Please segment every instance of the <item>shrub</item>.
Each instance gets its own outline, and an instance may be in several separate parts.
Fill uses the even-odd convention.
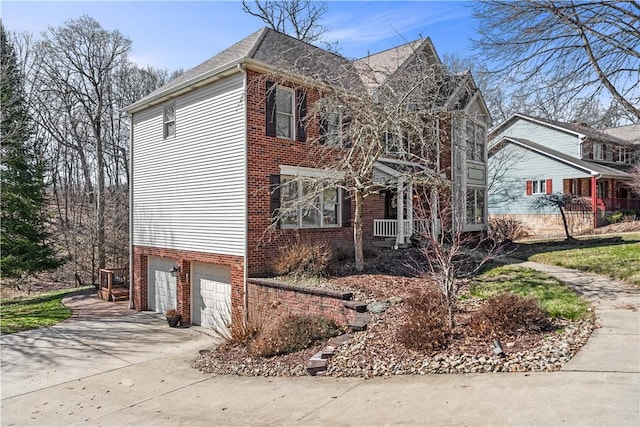
[[[210,326],[213,335],[221,345],[237,345],[246,344],[260,333],[263,327],[265,318],[264,314],[262,310],[257,310],[254,315],[246,318],[241,310],[233,310],[227,305],[225,312],[224,310],[225,315],[214,318],[214,324]]]
[[[293,274],[303,276],[317,276],[324,275],[329,264],[332,258],[332,251],[326,243],[313,243],[302,241],[297,241],[293,244],[281,249],[275,268],[275,273],[279,275]]]
[[[304,316],[289,316],[282,319],[269,331],[265,330],[252,342],[249,349],[251,353],[261,357],[269,357],[284,354],[288,354],[308,348],[318,342],[341,334],[343,331],[333,320],[320,316],[302,315]]]
[[[530,230],[519,220],[512,218],[498,218],[489,218],[489,237],[496,242],[501,243],[510,242],[528,237],[530,234]]]
[[[608,223],[611,224],[615,224],[620,222],[623,220],[624,214],[623,212],[617,212],[606,217]]]
[[[440,294],[434,290],[430,290],[414,296],[406,300],[406,319],[398,332],[397,337],[400,342],[407,348],[418,351],[432,351],[444,348],[448,345],[450,339],[451,331],[447,319],[447,311],[445,307],[442,303]]]
[[[472,315],[470,319],[470,328],[476,332],[479,336],[488,337],[511,335],[515,335],[522,332],[531,331],[545,331],[552,330],[552,325],[545,310],[539,304],[535,299],[523,297],[509,293],[505,293],[489,299],[483,307]]]

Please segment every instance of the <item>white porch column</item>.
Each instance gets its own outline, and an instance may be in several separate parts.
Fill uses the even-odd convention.
[[[404,215],[404,200],[405,196],[404,187],[404,179],[401,177],[398,178],[397,193],[397,226],[396,243],[394,249],[398,249],[399,245],[404,243],[404,229],[403,225]]]

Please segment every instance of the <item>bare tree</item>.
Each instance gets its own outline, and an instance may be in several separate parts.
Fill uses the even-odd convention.
[[[323,1],[301,0],[285,0],[281,1],[263,0],[242,0],[243,11],[260,19],[270,27],[280,32],[311,44],[315,44],[321,41],[324,34],[328,32],[328,27],[320,23],[328,10],[328,3]],[[324,41],[325,47],[332,51],[337,50],[337,42]]]
[[[427,194],[417,198],[420,202],[415,208],[417,218],[422,218],[425,224],[431,223],[434,215],[438,217],[438,223],[445,224],[441,229],[425,226],[418,230],[416,238],[422,257],[418,260],[413,260],[414,268],[420,273],[425,274],[435,282],[438,288],[442,303],[447,313],[449,328],[455,327],[454,317],[456,310],[459,292],[465,280],[476,275],[485,264],[500,254],[502,248],[500,243],[489,238],[483,233],[470,233],[465,231],[465,219],[463,213],[448,196],[454,186],[453,182],[443,181],[428,190],[432,193],[436,192],[437,196]],[[437,203],[437,208],[432,204]]]
[[[591,211],[591,202],[583,197],[568,193],[555,193],[551,194],[546,194],[539,197],[532,203],[532,209],[538,212],[541,212],[549,209],[554,210],[558,210],[561,216],[566,237],[567,240],[572,240],[567,218],[567,211],[577,212],[583,215]]]
[[[491,66],[490,71],[503,82],[514,85],[514,91],[529,100],[538,97],[548,101],[559,95],[569,100],[583,96],[584,100],[610,98],[622,108],[632,120],[640,120],[640,36],[637,27],[640,20],[640,5],[635,1],[620,2],[568,1],[522,1],[488,0],[475,5],[474,16],[478,21],[478,36],[474,43],[478,52]]]
[[[319,135],[310,133],[307,142],[309,146],[309,158],[328,172],[322,176],[300,177],[281,186],[285,193],[290,186],[304,187],[303,196],[283,203],[278,212],[279,223],[286,222],[296,211],[318,212],[317,199],[328,189],[337,188],[348,194],[355,205],[353,220],[355,261],[356,271],[364,270],[363,231],[364,199],[385,190],[404,188],[408,191],[414,186],[428,186],[443,179],[446,174],[452,172],[438,169],[440,154],[451,149],[439,135],[438,128],[441,117],[451,120],[461,114],[446,102],[454,89],[456,81],[422,49],[422,43],[417,43],[401,69],[399,65],[388,70],[377,68],[366,60],[354,64],[338,57],[330,64],[325,64],[332,71],[307,81],[305,87],[317,87],[317,101],[310,105],[306,114],[306,124],[321,123]],[[286,71],[264,78],[271,79],[279,78],[284,84],[295,80],[296,75],[304,74],[305,59],[298,58],[295,63],[278,67]],[[375,171],[379,161],[387,157],[393,157],[399,160],[395,178],[391,180],[377,177]]]

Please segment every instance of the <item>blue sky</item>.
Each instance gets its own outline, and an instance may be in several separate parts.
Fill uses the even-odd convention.
[[[69,20],[85,14],[97,20],[106,29],[119,31],[133,41],[131,56],[136,63],[174,70],[180,68],[189,69],[265,25],[259,19],[244,13],[240,1],[89,1],[43,2],[2,0],[1,13],[3,25],[10,31],[28,31],[39,34],[50,26],[58,26]],[[473,32],[470,16],[470,3],[458,1],[422,1],[394,2],[372,1],[363,2],[331,1],[323,22],[332,31],[326,36],[330,40],[338,40],[341,53],[348,57],[361,57],[423,36],[431,38],[439,54],[454,53],[464,56],[470,55],[470,38]]]

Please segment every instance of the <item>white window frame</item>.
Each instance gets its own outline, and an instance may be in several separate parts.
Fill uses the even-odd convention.
[[[383,140],[385,154],[390,155],[402,156],[409,153],[409,146],[410,144],[408,134],[406,137],[406,143],[404,143],[405,136],[405,132],[399,132],[385,131],[382,136]]]
[[[276,138],[295,140],[296,138],[296,113],[295,115],[296,107],[296,95],[294,89],[284,86],[276,86],[273,115],[274,113]],[[283,92],[290,96],[291,104],[291,112],[287,112],[278,110],[278,96],[282,96]],[[280,115],[288,116],[289,121],[289,136],[280,133],[281,128],[279,118]]]
[[[300,206],[296,208],[296,218],[295,223],[288,223],[283,221],[281,224],[281,229],[296,229],[300,228],[304,229],[337,228],[341,227],[342,221],[342,189],[338,188],[332,188],[326,190],[321,194],[317,198],[314,206]],[[298,198],[304,198],[304,180],[296,179],[302,176],[310,178],[322,176],[322,171],[316,169],[319,173],[307,175],[293,174],[289,175],[285,174],[280,174],[281,190],[281,196],[280,205],[283,206],[288,202],[283,198],[287,193],[284,189],[288,182],[294,183],[298,194]],[[326,223],[324,214],[325,210],[325,192],[328,190],[335,190],[336,194],[335,211],[336,223]],[[305,217],[308,217],[307,212],[311,209],[315,209],[318,219],[316,223],[310,224],[303,221]]]
[[[546,179],[541,179],[543,180],[531,180],[532,184],[532,195],[535,194],[546,194]]]
[[[325,145],[332,147],[343,147],[343,137],[342,133],[343,129],[343,117],[342,112],[338,111],[334,111],[326,114],[324,122],[325,122],[326,126],[324,130]],[[332,118],[335,117],[337,121],[333,122],[329,119]]]
[[[464,148],[467,154],[466,160],[486,164],[485,153],[487,144],[486,129],[482,124],[474,120],[467,118],[464,122]],[[479,134],[481,138],[477,138]]]
[[[475,226],[483,226],[487,224],[487,191],[486,187],[474,186],[467,186],[465,194],[465,204],[464,208],[465,216],[465,223],[467,228]],[[483,204],[481,210],[481,222],[478,221],[478,213],[480,210],[478,204],[478,192],[480,191],[484,192],[483,200]],[[474,201],[473,208],[473,215],[474,216],[470,217],[469,212],[469,192],[471,189],[473,192],[473,197]]]
[[[592,150],[592,154],[593,160],[604,160],[604,148],[602,143],[595,142],[597,143],[593,143]]]
[[[618,147],[614,150],[616,151],[616,157],[615,161],[618,163],[629,163],[630,156],[629,155],[629,150],[625,147]]]
[[[176,103],[171,103],[163,106],[163,139],[171,138],[175,137],[176,133]],[[168,118],[168,112],[171,108],[173,111],[173,116]],[[172,132],[170,132],[170,126],[173,125]]]

